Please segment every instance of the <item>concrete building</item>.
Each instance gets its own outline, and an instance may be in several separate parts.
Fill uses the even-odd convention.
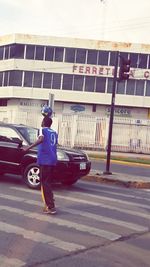
[[[136,119],[150,119],[150,45],[144,44],[123,43],[71,38],[64,38],[17,34],[0,37],[0,58],[1,62],[0,67],[0,120],[7,121],[19,121],[24,122],[27,117],[31,117],[31,113],[40,115],[41,106],[48,102],[50,92],[55,95],[55,114],[62,114],[78,112],[81,114],[87,114],[96,116],[105,117],[109,115],[113,80],[114,62],[116,51],[119,51],[121,56],[131,59],[131,64],[130,79],[126,81],[117,82],[117,86],[115,106],[115,116],[135,118]]]

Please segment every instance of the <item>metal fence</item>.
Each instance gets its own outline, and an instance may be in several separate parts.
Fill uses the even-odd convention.
[[[65,114],[53,117],[53,127],[58,131],[59,137],[59,143],[64,146],[71,147],[94,150],[107,150],[108,133],[109,125],[109,118],[104,118],[93,116],[80,114],[74,113],[76,114]],[[146,154],[150,153],[150,120],[146,120],[114,117],[113,129],[112,136],[112,151],[125,152],[145,153]],[[41,115],[39,110],[34,111],[30,110],[26,112],[17,112],[13,111],[8,114],[0,112],[0,120],[8,122],[17,123],[21,123],[35,127],[40,127],[41,121]]]

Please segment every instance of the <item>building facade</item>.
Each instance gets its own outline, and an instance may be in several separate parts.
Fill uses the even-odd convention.
[[[64,38],[17,34],[0,37],[0,120],[23,122],[33,114],[40,114],[41,107],[48,102],[50,93],[54,94],[55,98],[55,103],[54,112],[58,115],[67,113],[72,114],[77,113],[103,117],[109,116],[110,110],[115,59],[116,51],[119,51],[120,55],[127,59],[131,59],[130,79],[126,81],[117,82],[115,105],[115,116],[139,119],[150,119],[150,45],[112,42],[80,39],[72,38]]]

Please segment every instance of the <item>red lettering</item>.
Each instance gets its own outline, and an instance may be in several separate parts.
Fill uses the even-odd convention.
[[[79,73],[83,73],[83,69],[84,67],[83,66],[79,66]]]
[[[133,69],[131,70],[130,71],[129,76],[133,78],[134,78],[135,74],[135,70]]]
[[[92,70],[92,74],[97,74],[97,67],[93,67]]]
[[[101,67],[99,69],[99,74],[102,75],[103,75],[103,71],[104,69],[105,68]]]
[[[105,70],[106,68],[106,73],[107,75],[111,72],[108,72],[112,69],[106,67]]]
[[[90,74],[90,67],[88,66],[86,66],[85,71],[86,75],[87,73]]]

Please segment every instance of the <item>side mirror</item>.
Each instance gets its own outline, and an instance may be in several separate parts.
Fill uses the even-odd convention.
[[[18,144],[18,147],[21,147],[22,145],[22,143],[23,141],[17,137],[16,137],[12,138],[12,140],[13,142]]]

